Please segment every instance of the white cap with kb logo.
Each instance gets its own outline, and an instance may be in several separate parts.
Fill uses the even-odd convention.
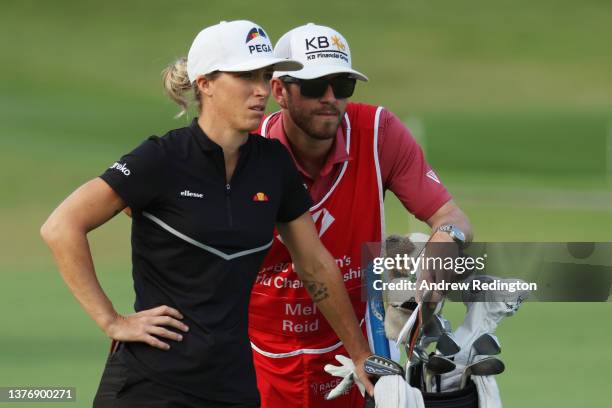
[[[270,66],[274,69],[281,69],[287,71],[299,70],[303,65],[297,61],[274,56],[272,46],[267,34],[260,26],[253,22],[244,20],[227,22],[223,21],[216,25],[208,27],[201,31],[194,40],[187,57],[187,70],[190,82],[194,82],[199,76],[217,71],[234,72],[251,71]]]
[[[312,79],[339,73],[347,73],[360,80],[365,81],[369,80],[366,76],[352,68],[350,49],[347,41],[339,32],[329,27],[308,23],[308,24],[295,28],[283,35],[276,44],[274,53],[275,57],[294,59],[302,63],[305,67],[299,71],[289,72],[283,70],[275,71],[274,76],[278,77],[286,75],[301,79]]]

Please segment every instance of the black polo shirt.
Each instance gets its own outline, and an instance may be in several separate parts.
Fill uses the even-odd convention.
[[[140,311],[163,305],[175,306],[184,316],[184,322],[190,329],[180,342],[164,339],[172,346],[167,352],[142,343],[126,343],[120,355],[126,364],[154,380],[206,399],[234,403],[255,404],[259,402],[247,326],[250,293],[258,270],[272,242],[275,223],[292,221],[307,211],[311,202],[289,155],[280,142],[251,134],[240,148],[240,156],[231,180],[226,183],[223,150],[203,133],[195,119],[189,127],[173,130],[162,137],[152,137],[115,163],[101,176],[132,209],[132,254],[134,286],[136,295],[135,310]]]

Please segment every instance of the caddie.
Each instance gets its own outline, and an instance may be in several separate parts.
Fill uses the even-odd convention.
[[[456,242],[459,246],[472,239],[471,227],[467,217],[452,201],[451,196],[425,158],[422,150],[408,130],[394,114],[380,106],[349,102],[357,81],[365,82],[369,78],[352,67],[351,54],[347,40],[335,29],[310,23],[287,32],[276,44],[275,56],[299,60],[304,66],[302,70],[291,72],[276,71],[272,80],[272,93],[281,109],[265,118],[258,132],[265,137],[278,139],[289,151],[314,204],[310,209],[321,239],[336,261],[358,318],[363,322],[366,307],[361,295],[361,247],[364,242],[380,242],[385,235],[384,196],[388,189],[397,196],[408,211],[432,227],[430,242]],[[262,407],[270,408],[303,407],[363,407],[363,399],[355,386],[336,399],[328,401],[324,398],[341,380],[322,371],[326,364],[336,364],[335,356],[347,352],[298,279],[289,252],[277,235],[256,279],[250,302],[249,329]]]

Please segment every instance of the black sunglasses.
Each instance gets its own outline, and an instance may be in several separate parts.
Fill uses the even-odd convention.
[[[334,94],[335,98],[340,99],[351,97],[353,95],[356,83],[356,79],[348,76],[340,76],[329,79],[321,78],[307,80],[295,78],[290,76],[284,76],[280,79],[286,83],[294,83],[299,85],[301,95],[308,98],[319,98],[323,96],[327,90],[328,86],[331,86]]]

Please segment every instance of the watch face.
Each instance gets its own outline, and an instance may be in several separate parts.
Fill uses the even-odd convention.
[[[465,243],[465,236],[463,232],[455,228],[455,229],[452,230],[451,235],[455,241],[460,241],[461,244]]]
[[[452,239],[456,242],[461,246],[465,244],[465,235],[461,230],[450,224],[446,224],[439,227],[438,230],[441,231],[449,233]]]

